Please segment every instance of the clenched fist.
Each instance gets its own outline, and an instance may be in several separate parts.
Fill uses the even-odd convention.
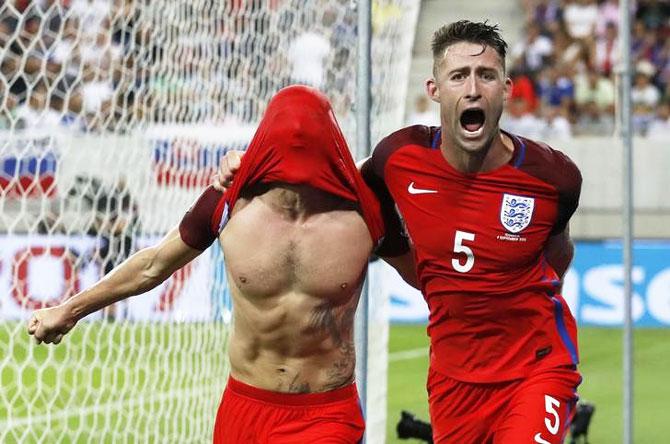
[[[34,336],[38,344],[42,342],[57,344],[62,340],[63,336],[69,332],[74,326],[76,322],[69,312],[68,308],[64,304],[55,307],[37,310],[32,315],[28,322],[27,327],[28,333]]]
[[[231,150],[221,160],[219,167],[218,174],[213,179],[212,185],[219,191],[224,192],[231,186],[235,175],[239,169],[241,162],[241,158],[245,153],[242,151]]]

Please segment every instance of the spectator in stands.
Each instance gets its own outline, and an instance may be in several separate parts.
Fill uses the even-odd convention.
[[[334,52],[333,57],[333,69],[328,71],[329,78],[328,83],[329,87],[333,87],[338,91],[345,91],[348,83],[352,81],[351,77],[348,73],[347,67],[352,63],[352,50],[348,47],[337,47]]]
[[[656,113],[648,128],[647,135],[649,137],[670,139],[670,102],[664,102],[657,108]]]
[[[60,114],[49,107],[49,92],[45,81],[40,81],[35,86],[28,90],[28,100],[16,109],[16,119],[17,117],[16,128],[34,131],[42,130],[47,131],[56,129],[60,123]]]
[[[545,128],[545,123],[534,114],[528,111],[528,105],[523,97],[516,97],[508,101],[508,105],[502,117],[500,125],[501,128],[514,134],[533,139],[539,139],[543,136],[543,132]]]
[[[553,39],[553,44],[554,50],[551,65],[563,68],[571,67],[577,70],[583,69],[583,61],[585,57],[585,54],[588,54],[588,47],[583,42],[573,39],[564,31],[559,29],[552,35]]]
[[[5,130],[10,129],[14,126],[17,119],[16,112],[17,101],[15,96],[9,92],[5,84],[0,82],[0,130]]]
[[[646,60],[656,65],[660,63],[663,55],[664,39],[656,30],[649,28],[645,28],[644,36],[635,49],[633,53],[633,60],[636,61]]]
[[[614,115],[603,111],[595,101],[587,101],[580,106],[580,111],[579,116],[575,125],[575,134],[581,136],[611,136],[614,131]]]
[[[288,54],[289,61],[291,68],[291,83],[299,83],[319,88],[323,88],[326,76],[327,66],[327,59],[331,52],[331,47],[330,43],[324,36],[323,25],[317,22],[313,16],[314,12],[309,7],[303,12],[302,19],[302,23],[305,30],[301,33],[291,42]],[[326,16],[323,20],[327,20]]]
[[[670,18],[670,4],[666,1],[661,2],[657,0],[640,0],[639,3],[636,14],[636,18],[641,20],[648,29],[656,30],[665,25],[667,25],[668,18]]]
[[[80,46],[77,40],[78,34],[78,30],[80,25],[78,19],[74,17],[69,17],[65,20],[62,34],[52,47],[48,55],[48,63],[56,81],[56,87],[55,94],[61,99],[65,101],[66,99],[77,95],[76,90],[77,81],[81,74],[82,65],[80,54]],[[67,108],[77,112],[80,111],[80,106],[74,102],[72,103],[68,100]]]
[[[80,23],[85,24],[80,30],[82,37],[94,37],[98,33],[99,29],[103,27],[103,22],[109,18],[112,11],[112,2],[108,0],[72,0],[70,10],[73,17],[77,17]]]
[[[619,0],[603,0],[598,7],[598,15],[596,27],[596,37],[603,37],[607,31],[607,26],[614,23],[615,29],[619,19]]]
[[[572,139],[572,130],[571,125],[566,115],[566,110],[559,107],[545,106],[543,110],[544,126],[542,136],[542,140],[557,141]]]
[[[350,94],[342,93],[344,94],[335,95],[332,100],[333,111],[338,121],[342,126],[342,128],[349,128],[351,129],[356,128],[356,124],[357,117],[353,107],[353,98]]]
[[[11,20],[3,17],[0,21],[0,63],[5,59],[6,55],[9,51],[9,46],[10,38],[13,32],[14,27]]]
[[[666,99],[670,99],[670,96],[668,96],[668,88],[670,85],[670,39],[666,39],[662,52],[661,61],[657,66],[658,70],[657,78],[656,76],[657,83],[662,90],[663,95]]]
[[[657,87],[652,83],[652,79],[655,73],[655,67],[649,62],[644,60],[637,63],[636,68],[635,82],[631,92],[631,97],[633,108],[633,123],[634,131],[643,135],[654,116],[654,109],[660,101],[661,95]]]
[[[337,12],[331,9],[327,12],[328,16],[325,20],[328,22],[334,22],[331,26],[330,43],[333,49],[332,60],[332,69],[328,69],[326,86],[325,90],[330,91],[338,91],[342,94],[338,98],[333,97],[333,106],[336,111],[346,111],[345,114],[338,114],[337,117],[342,121],[347,120],[351,117],[346,114],[351,112],[352,99],[347,92],[355,90],[354,84],[355,78],[350,73],[349,67],[354,63],[356,42],[356,26],[355,14],[348,13],[343,16],[341,21],[337,21]]]
[[[81,78],[82,82],[80,90],[81,109],[88,129],[101,129],[110,124],[109,119],[113,112],[114,87],[113,80],[113,74],[120,65],[121,57],[120,47],[111,43],[111,26],[109,20],[103,20],[97,34],[89,34],[81,46],[80,51],[83,74]]]
[[[102,129],[105,124],[106,120],[111,114],[114,95],[114,91],[111,79],[106,72],[100,73],[100,77],[96,76],[95,70],[85,71],[81,88],[82,111],[86,126],[90,130]]]
[[[111,22],[112,28],[112,38],[113,42],[123,48],[124,52],[129,53],[135,37],[133,33],[136,27],[136,23],[140,17],[140,9],[136,8],[134,2],[128,1],[121,1],[115,0],[113,7],[112,18]],[[216,27],[218,32],[223,30],[227,34],[227,30],[221,25]],[[220,34],[215,37],[218,39]]]
[[[416,96],[414,103],[414,108],[407,118],[407,126],[414,125],[440,126],[439,113],[439,109],[433,108],[432,103],[424,93]]]
[[[7,80],[10,85],[10,90],[14,94],[22,101],[26,99],[26,95],[27,85],[34,83],[42,68],[43,61],[46,57],[44,45],[40,45],[40,32],[41,20],[38,15],[22,16],[22,20],[16,25],[20,29],[17,36],[9,41],[9,48],[2,61],[2,74]]]
[[[81,61],[85,69],[96,69],[106,71],[112,71],[119,64],[122,53],[122,47],[112,41],[112,34],[111,23],[109,19],[105,19],[101,22],[96,34],[90,33],[82,37],[80,47]]]
[[[586,40],[592,39],[595,34],[596,27],[598,20],[598,7],[595,0],[570,0],[565,7],[563,14],[563,18],[566,29],[568,33],[573,39]]]
[[[572,79],[559,70],[559,68],[550,66],[544,69],[540,74],[538,81],[538,94],[542,103],[546,105],[569,108],[572,104],[574,96],[574,85]]]
[[[597,38],[595,46],[594,63],[599,72],[606,76],[610,76],[614,67],[620,62],[620,45],[619,45],[617,25],[613,22],[608,22],[603,35]]]
[[[44,25],[42,36],[42,40],[46,48],[50,48],[56,42],[62,26],[64,18],[63,12],[67,9],[67,2],[63,2],[58,0],[43,0],[40,2],[35,2],[35,10],[42,18]]]
[[[631,51],[633,60],[636,60],[640,58],[639,54],[643,52],[643,46],[644,46],[647,34],[647,28],[642,20],[635,20],[632,25],[631,38]]]
[[[538,24],[542,29],[552,33],[558,30],[561,26],[562,15],[563,13],[561,0],[529,0],[527,7],[527,22],[533,22]]]
[[[536,111],[539,101],[536,93],[534,84],[532,79],[521,70],[516,67],[512,67],[510,70],[509,75],[512,80],[512,89],[510,97],[511,99],[518,98],[523,98],[527,106],[526,112],[533,113]]]
[[[612,114],[614,113],[615,93],[614,84],[609,78],[602,76],[595,70],[591,70],[586,73],[581,75],[577,75],[575,79],[575,102],[578,108],[592,102],[596,104],[600,111],[606,112]]]
[[[120,177],[112,188],[107,192],[96,197],[96,233],[100,242],[97,254],[101,264],[102,276],[107,275],[117,266],[126,260],[136,249],[135,240],[139,232],[139,213],[137,204],[130,192],[124,177]],[[103,316],[113,321],[119,314],[115,303],[103,309]]]
[[[519,67],[523,70],[531,74],[537,73],[546,63],[547,58],[553,53],[553,45],[551,40],[547,37],[541,34],[541,29],[538,24],[531,22],[526,25],[525,29],[524,38],[515,45],[512,50],[513,65]]]

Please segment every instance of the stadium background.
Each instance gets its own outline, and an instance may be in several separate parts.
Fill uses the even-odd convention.
[[[223,347],[230,315],[220,251],[214,249],[151,294],[117,306],[114,312],[96,315],[53,351],[30,344],[20,322],[33,308],[54,303],[89,285],[130,251],[153,242],[177,221],[227,149],[245,147],[268,98],[280,87],[295,80],[315,84],[326,91],[354,149],[355,15],[351,1],[196,1],[187,6],[178,2],[48,1],[7,1],[0,3],[0,163],[0,245],[0,383],[0,442],[46,442],[47,430],[56,442],[82,441],[131,442],[165,436],[175,442],[199,442],[208,433],[226,370]],[[596,404],[590,443],[621,442],[621,323],[623,319],[621,245],[611,240],[621,235],[623,150],[616,136],[616,46],[609,21],[617,20],[616,1],[558,1],[548,0],[455,2],[373,1],[373,141],[405,123],[434,123],[438,109],[419,99],[424,78],[430,73],[429,33],[442,24],[465,17],[499,22],[511,47],[507,62],[517,87],[502,126],[520,134],[540,138],[570,154],[586,177],[581,205],[570,227],[578,241],[576,259],[566,279],[566,296],[579,323],[584,377],[581,396]],[[633,54],[636,74],[634,95],[635,161],[635,232],[637,237],[634,274],[635,360],[635,443],[661,442],[670,434],[667,375],[670,353],[670,203],[665,193],[670,185],[670,141],[668,2],[638,1],[634,6]],[[385,314],[392,320],[389,343],[388,412],[386,442],[394,442],[393,426],[403,408],[428,419],[424,387],[426,367],[425,307],[419,296],[381,268],[383,288],[374,290],[372,347],[385,347]],[[308,54],[315,55],[320,69],[292,69]],[[386,412],[384,394],[369,396],[374,410]],[[204,411],[196,421],[180,412],[186,408]]]

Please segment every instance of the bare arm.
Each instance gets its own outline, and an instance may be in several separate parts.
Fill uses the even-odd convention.
[[[176,227],[157,245],[138,251],[93,286],[79,293],[58,306],[35,311],[28,322],[28,333],[35,336],[37,342],[58,343],[67,332],[71,330],[80,319],[93,312],[123,299],[149,291],[164,281],[174,272],[198,256],[202,251],[190,247],[183,242]]]
[[[544,250],[544,255],[548,263],[556,272],[561,280],[562,280],[574,256],[574,246],[569,234],[569,228],[566,226],[565,230],[558,234],[551,236],[548,240]]]
[[[416,289],[420,290],[418,279],[416,272],[416,266],[413,246],[410,245],[410,250],[402,255],[390,257],[391,256],[381,256],[382,259],[396,270],[406,283]],[[360,171],[365,163],[372,157],[368,156],[356,162],[357,169]]]
[[[389,257],[380,257],[386,262],[394,268],[398,272],[405,282],[414,288],[420,290],[418,279],[416,272],[416,268],[413,249],[399,256]]]

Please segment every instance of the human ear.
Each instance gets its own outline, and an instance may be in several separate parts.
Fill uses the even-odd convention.
[[[426,92],[429,98],[435,102],[440,104],[440,98],[439,89],[436,82],[434,78],[430,78],[425,81],[425,86]]]
[[[505,80],[504,93],[504,101],[505,103],[510,99],[513,87],[513,81],[508,76]]]

